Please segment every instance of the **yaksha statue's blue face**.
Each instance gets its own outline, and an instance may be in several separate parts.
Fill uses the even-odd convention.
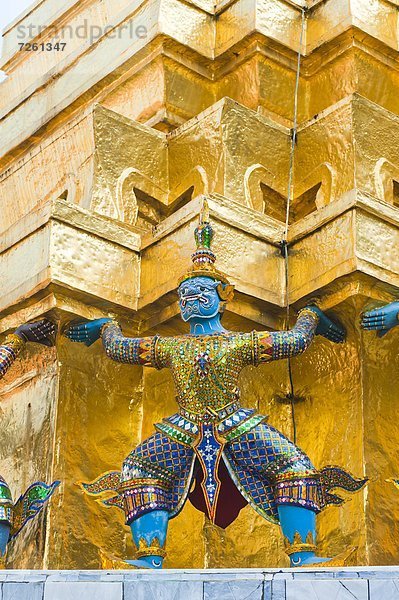
[[[217,289],[220,284],[220,282],[208,277],[199,276],[183,281],[178,288],[179,299],[179,303],[182,319],[186,322],[193,318],[209,319],[216,316],[219,312],[221,300],[218,294]]]

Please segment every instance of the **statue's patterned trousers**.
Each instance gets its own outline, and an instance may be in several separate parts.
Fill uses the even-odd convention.
[[[82,484],[86,492],[93,496],[114,490],[116,495],[103,501],[106,506],[117,506],[125,511],[127,525],[151,511],[167,511],[170,519],[178,515],[188,497],[196,508],[203,511],[213,522],[222,527],[226,527],[233,522],[242,508],[248,503],[265,518],[275,523],[279,522],[278,505],[290,505],[305,508],[317,513],[327,505],[343,503],[343,499],[329,491],[339,488],[352,492],[360,490],[366,480],[356,479],[341,467],[326,467],[317,471],[305,453],[281,433],[266,422],[266,417],[250,409],[237,408],[228,418],[214,423],[196,423],[178,413],[155,425],[157,431],[133,450],[126,459],[121,472],[111,472],[104,474],[94,481]]]
[[[282,434],[264,421],[231,442],[220,443],[220,435],[209,425],[206,432],[213,429],[206,439],[205,452],[199,453],[200,444],[189,445],[179,442],[159,430],[137,447],[127,458],[123,465],[121,493],[123,494],[127,523],[152,510],[167,510],[172,518],[178,514],[188,497],[196,507],[204,511],[217,524],[225,527],[235,518],[242,507],[248,503],[264,517],[278,523],[278,504],[290,503],[319,512],[324,504],[324,495],[319,473],[305,454]],[[222,498],[228,495],[228,508]],[[196,484],[193,490],[193,478]]]

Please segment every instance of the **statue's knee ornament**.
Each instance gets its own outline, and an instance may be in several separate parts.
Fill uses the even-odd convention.
[[[322,491],[320,481],[320,475],[315,469],[313,472],[309,471],[305,473],[297,472],[286,472],[275,476],[275,501],[277,506],[283,505],[295,506],[317,512],[320,512],[322,504]]]

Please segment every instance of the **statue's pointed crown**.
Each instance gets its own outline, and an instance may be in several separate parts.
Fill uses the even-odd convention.
[[[196,250],[192,256],[193,267],[192,265],[183,277],[179,278],[179,285],[185,280],[201,276],[209,277],[224,284],[229,287],[232,292],[233,287],[225,274],[217,270],[214,264],[216,260],[216,256],[211,248],[214,232],[210,220],[208,202],[204,200],[200,215],[199,223],[194,233],[196,245]]]

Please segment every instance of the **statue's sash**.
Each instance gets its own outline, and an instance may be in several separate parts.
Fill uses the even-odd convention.
[[[193,447],[197,457],[201,465],[203,473],[203,478],[201,486],[211,522],[215,521],[218,499],[221,487],[221,482],[218,476],[218,470],[225,443],[224,439],[217,434],[216,427],[212,424],[206,424],[204,423],[200,425],[200,433]]]

